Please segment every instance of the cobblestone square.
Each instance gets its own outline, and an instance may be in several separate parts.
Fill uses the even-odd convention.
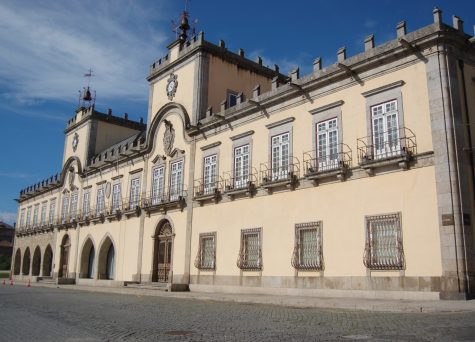
[[[306,309],[257,304],[244,304],[173,298],[87,292],[64,289],[17,286],[1,286],[0,291],[0,319],[2,323],[1,341],[211,341],[320,341],[351,340],[390,341],[396,340],[441,341],[466,341],[475,340],[475,313],[392,313],[315,309]]]

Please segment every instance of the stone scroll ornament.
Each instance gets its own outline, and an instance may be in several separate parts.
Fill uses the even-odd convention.
[[[69,169],[69,186],[71,191],[74,190],[75,171],[76,170],[72,167],[70,168]]]
[[[170,156],[173,154],[173,145],[175,137],[175,131],[172,124],[168,120],[164,120],[164,121],[166,128],[163,139],[164,150],[167,155]]]

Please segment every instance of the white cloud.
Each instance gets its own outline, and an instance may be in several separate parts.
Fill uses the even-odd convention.
[[[0,45],[2,49],[0,56],[0,88],[7,89],[2,97],[8,101],[28,103],[37,99],[76,101],[77,92],[86,82],[83,75],[89,67],[93,68],[96,75],[92,81],[99,100],[117,97],[126,97],[130,100],[146,100],[148,95],[146,77],[149,66],[153,61],[164,54],[162,47],[167,37],[151,25],[162,20],[161,4],[152,2],[147,9],[145,2],[126,0],[77,0],[49,2],[5,0],[0,3]]]
[[[17,213],[9,212],[0,212],[0,221],[4,222],[11,225],[15,222],[17,217]]]

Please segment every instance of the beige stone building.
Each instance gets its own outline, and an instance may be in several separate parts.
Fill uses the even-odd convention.
[[[211,291],[389,298],[467,298],[475,292],[474,206],[475,74],[475,38],[463,32],[463,21],[454,16],[452,26],[442,22],[440,10],[434,9],[434,23],[410,33],[403,22],[396,26],[395,39],[376,46],[372,35],[365,40],[363,53],[348,58],[344,47],[337,52],[337,63],[324,67],[320,58],[315,60],[312,74],[300,77],[298,68],[287,75],[246,58],[243,50],[231,53],[221,40],[217,46],[205,40],[203,33],[188,38],[186,19],[182,22],[180,38],[168,46],[168,54],[152,64],[147,79],[150,85],[148,117],[145,123],[98,112],[92,105],[79,108],[67,124],[61,174],[21,191],[12,270],[15,279],[111,286],[166,286],[170,290]]]

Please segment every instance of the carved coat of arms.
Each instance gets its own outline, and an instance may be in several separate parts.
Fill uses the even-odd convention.
[[[172,125],[168,120],[164,120],[166,128],[163,139],[164,150],[167,155],[171,156],[173,152],[173,145],[175,137],[175,131]]]

